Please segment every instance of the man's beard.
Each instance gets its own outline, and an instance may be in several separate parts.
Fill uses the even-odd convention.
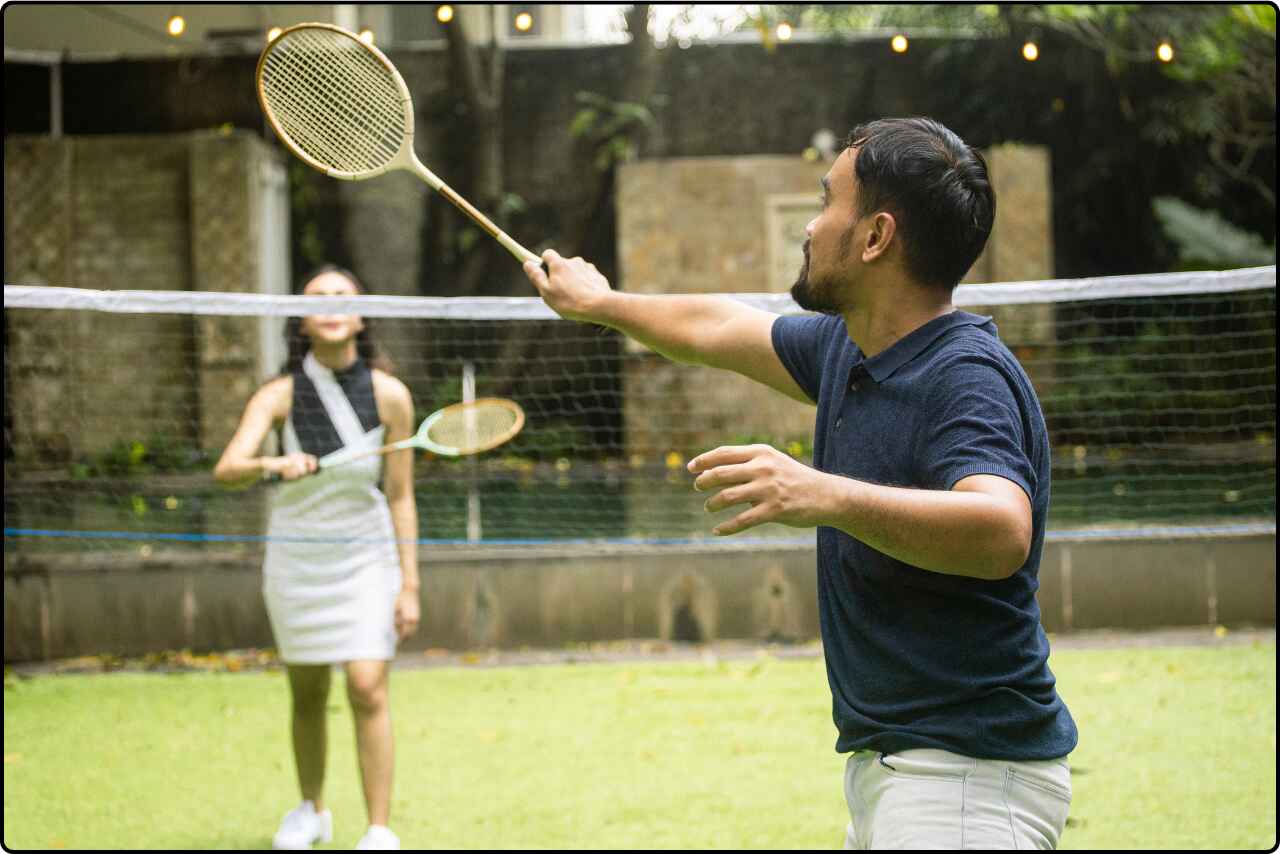
[[[804,310],[833,315],[839,313],[840,307],[833,301],[830,288],[823,288],[821,282],[811,281],[809,277],[809,241],[803,244],[804,262],[790,291],[790,295],[797,305]]]

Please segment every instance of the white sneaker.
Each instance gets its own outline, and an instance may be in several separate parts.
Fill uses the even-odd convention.
[[[316,813],[313,802],[308,800],[284,816],[278,830],[273,838],[272,847],[277,850],[309,850],[315,842],[330,842],[332,838],[332,816],[329,810]]]
[[[379,825],[371,825],[366,833],[356,845],[356,850],[400,850],[401,846],[398,836],[387,827]]]

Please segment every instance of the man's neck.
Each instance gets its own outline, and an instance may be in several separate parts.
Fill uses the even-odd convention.
[[[950,299],[950,294],[939,295],[921,288],[905,285],[873,295],[864,304],[843,313],[850,339],[856,344],[867,358],[875,356],[918,328],[937,318],[953,312],[955,308]]]

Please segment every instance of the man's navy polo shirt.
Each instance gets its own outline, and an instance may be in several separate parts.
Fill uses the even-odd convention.
[[[914,748],[938,748],[973,757],[1018,760],[1050,759],[1067,755],[1078,741],[1075,723],[1059,697],[1047,662],[1049,648],[1035,597],[1049,497],[1050,447],[1039,404],[1025,372],[998,338],[992,319],[957,310],[926,323],[869,360],[851,340],[840,316],[785,316],[773,322],[773,347],[800,387],[817,403],[814,442],[815,468],[875,484],[946,491],[973,474],[995,474],[1017,483],[1031,498],[1034,538],[1027,561],[1011,578],[993,581],[921,570],[885,555],[833,527],[817,528],[820,622],[840,752],[863,749],[891,753]]]

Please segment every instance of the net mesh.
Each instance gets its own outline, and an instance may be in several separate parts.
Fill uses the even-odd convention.
[[[354,175],[378,170],[391,162],[399,150],[407,130],[404,106],[407,97],[397,83],[395,73],[356,38],[327,28],[305,27],[284,33],[269,46],[263,57],[259,84],[265,105],[283,141],[325,167]]]
[[[713,525],[738,511],[707,514],[684,463],[715,446],[762,441],[809,461],[814,410],[729,373],[675,365],[605,329],[559,320],[537,299],[331,298],[6,287],[6,550],[147,549],[157,544],[260,548],[271,487],[232,493],[214,485],[210,472],[256,386],[280,369],[262,354],[278,351],[286,315],[304,304],[326,313],[359,310],[415,401],[416,419],[466,398],[463,377],[474,377],[474,396],[513,399],[525,410],[526,424],[516,439],[487,454],[462,460],[417,453],[414,473],[422,541],[436,543],[710,541]],[[1275,525],[1275,267],[1238,272],[960,288],[955,298],[965,309],[995,315],[1003,339],[1033,378],[1054,449],[1050,534],[1088,530],[1136,531],[1161,526]],[[811,541],[813,532],[766,524],[746,536]],[[772,311],[799,311],[784,295],[735,295]]]

